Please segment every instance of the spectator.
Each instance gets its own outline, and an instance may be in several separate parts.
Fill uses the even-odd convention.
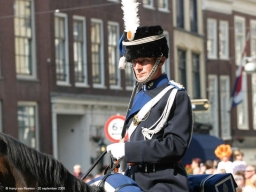
[[[81,170],[81,165],[77,164],[75,165],[74,165],[73,169],[74,173],[74,177],[75,176],[78,178],[82,178],[83,177],[82,168]]]
[[[94,177],[92,174],[89,174],[84,180],[86,183],[92,180]]]
[[[242,192],[245,186],[245,179],[244,172],[242,171],[238,171],[234,173],[234,179],[239,188],[241,188]]]
[[[194,158],[193,157],[191,166],[193,170],[193,174],[201,174],[201,170],[200,166],[201,162],[202,162],[200,158]]]
[[[250,179],[250,185],[246,185],[243,191],[244,192],[256,192],[256,174],[254,174]]]
[[[244,155],[242,151],[238,149],[234,151],[233,155],[234,159],[233,164],[233,173],[236,173],[238,171],[244,171],[246,168],[246,163],[247,162],[243,161],[243,157]]]
[[[205,169],[205,174],[214,174],[216,170],[214,167],[213,161],[209,160],[208,159],[205,163],[206,171]]]
[[[247,186],[253,186],[251,182],[251,180],[252,176],[256,174],[256,166],[252,165],[247,165],[245,171],[246,185]]]
[[[220,170],[223,169],[224,169],[226,173],[233,173],[233,164],[230,160],[230,155],[231,157],[232,151],[230,145],[223,144],[219,146],[218,146],[215,151],[216,156],[220,159],[220,163],[219,161],[217,168],[217,173],[220,173]]]

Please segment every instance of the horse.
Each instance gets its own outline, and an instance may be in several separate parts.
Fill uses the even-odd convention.
[[[103,188],[96,186],[90,186],[81,179],[77,178],[66,169],[63,164],[51,156],[40,152],[34,149],[27,146],[9,135],[0,132],[0,191],[7,191],[11,190],[17,192],[38,191],[42,190],[49,191],[56,191],[79,192],[104,192]]]

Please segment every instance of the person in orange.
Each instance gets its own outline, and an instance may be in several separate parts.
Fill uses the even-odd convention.
[[[230,160],[230,156],[232,155],[232,150],[230,146],[231,145],[226,144],[222,144],[218,146],[215,150],[215,155],[220,159],[220,163],[219,161],[217,168],[217,173],[219,173],[224,169],[226,173],[230,173],[233,174],[233,164]]]

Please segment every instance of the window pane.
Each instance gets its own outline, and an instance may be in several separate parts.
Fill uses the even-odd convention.
[[[15,14],[14,20],[15,46],[15,53],[16,69],[16,73],[22,75],[32,75],[32,23],[31,25],[32,20],[31,9],[32,9],[30,0],[16,0],[15,3],[14,15]]]
[[[101,58],[101,51],[100,53],[101,47],[101,24],[96,22],[91,22],[91,47],[92,61],[93,83],[100,84],[101,84],[102,80],[101,73],[102,73],[101,68],[101,62],[100,64]]]
[[[108,53],[109,71],[109,75],[110,85],[117,85],[118,83],[118,74],[117,49],[117,27],[118,26],[109,24],[108,27]]]
[[[66,67],[66,63],[67,63],[65,54],[66,52],[65,26],[65,18],[63,17],[55,16],[55,55],[56,73],[56,77],[58,81],[66,81],[67,76]]]
[[[84,45],[83,32],[84,34],[83,25],[83,21],[81,20],[74,20],[73,25],[73,37],[74,41],[73,45],[74,57],[74,64],[75,78],[75,82],[79,82],[83,83],[85,78],[84,73],[85,75],[84,68]]]
[[[197,28],[197,24],[198,26],[197,21],[197,0],[190,0],[190,24],[191,30],[192,32],[196,32],[198,31]]]
[[[238,18],[235,22],[235,38],[236,42],[235,43],[236,59],[236,63],[239,64],[240,64],[241,60],[245,38],[244,30],[245,31],[244,21],[239,19],[238,21]]]
[[[36,121],[35,106],[18,106],[18,122],[19,136],[19,140],[30,147],[35,148],[36,148]]]
[[[133,86],[134,84],[135,79],[134,81],[133,69],[128,65],[127,67],[126,65],[125,74],[125,80],[126,86]]]
[[[176,15],[177,23],[177,27],[184,28],[184,3],[183,1],[185,0],[176,0]]]
[[[220,48],[219,52],[220,58],[227,58],[228,56],[228,23],[224,21],[221,21],[220,23],[219,38],[219,42]]]
[[[192,53],[192,69],[193,75],[192,73],[193,77],[192,76],[193,80],[193,83],[192,81],[193,87],[193,98],[196,99],[200,99],[201,97],[200,91],[201,93],[200,84],[200,58],[199,54]]]
[[[158,0],[158,7],[164,9],[168,9],[168,5],[167,2],[168,4],[167,0]]]
[[[182,84],[186,89],[186,51],[180,50],[179,48],[178,53],[178,64],[179,74],[178,79],[179,79],[178,83]]]

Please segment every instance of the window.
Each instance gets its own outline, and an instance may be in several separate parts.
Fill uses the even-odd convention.
[[[87,71],[86,60],[85,53],[86,55],[85,40],[85,19],[82,17],[74,16],[73,21],[73,43],[74,65],[75,79],[76,85],[88,84],[87,83]]]
[[[146,8],[153,8],[154,6],[153,0],[143,0],[143,6]]]
[[[240,65],[241,61],[241,58],[245,42],[245,19],[241,17],[235,16],[235,50],[236,64],[239,65]]]
[[[184,0],[176,0],[176,17],[177,27],[182,28],[184,28]]]
[[[186,83],[186,51],[179,49],[178,50],[178,72],[179,70],[178,75],[178,83],[182,84],[185,88],[187,88]]]
[[[228,22],[226,21],[220,21],[219,26],[219,55],[221,59],[228,59],[229,55],[229,35],[228,28],[229,30]]]
[[[216,29],[217,31],[216,26],[216,20],[212,19],[208,19],[207,22],[207,48],[208,58],[216,59],[217,57],[217,53],[216,55],[217,51],[216,51],[217,49],[217,42]]]
[[[162,68],[162,72],[168,74],[166,75],[170,78],[168,79],[171,79],[170,70],[171,69],[170,64],[170,58],[169,60],[170,56],[170,52],[169,55],[168,59],[166,59],[165,63]],[[167,44],[170,45],[170,40],[168,31],[164,31],[165,36],[167,40]]]
[[[212,126],[213,127],[211,131],[210,129],[210,134],[215,136],[218,137],[219,137],[219,120],[218,115],[219,117],[218,106],[218,96],[217,94],[219,90],[218,89],[218,79],[216,75],[209,75],[208,78],[208,95],[211,106],[210,109],[210,115],[211,119],[210,123]]]
[[[197,11],[197,0],[190,0],[190,30],[193,32],[197,32],[198,30],[198,26]]]
[[[199,99],[201,98],[200,79],[200,55],[195,53],[192,53],[192,75],[193,81],[192,79],[193,87],[193,98],[195,99]]]
[[[34,13],[33,6],[33,1],[29,0],[16,0],[15,3],[14,10],[15,14],[14,21],[15,45],[15,57],[16,71],[17,77],[22,78],[35,78],[36,76],[35,53],[34,28],[33,17]]]
[[[250,33],[251,32],[250,36],[251,52],[251,56],[256,56],[256,20],[251,20],[251,29]]]
[[[67,25],[67,14],[57,13],[55,15],[55,60],[56,74],[57,84],[61,85],[69,83],[69,71],[68,52],[68,44]]]
[[[252,98],[253,106],[252,104],[253,108],[252,106],[253,110],[252,108],[253,112],[253,129],[256,130],[256,74],[252,74]]]
[[[162,11],[168,11],[168,0],[158,0],[158,9]]]
[[[103,32],[102,21],[97,19],[92,19],[91,22],[91,48],[92,66],[92,72],[93,84],[97,86],[103,86],[104,82],[104,78],[103,77],[104,73],[103,66],[103,35],[102,37]]]
[[[220,76],[220,109],[221,117],[220,115],[221,121],[221,136],[223,140],[227,140],[231,139],[231,134],[230,117],[230,111],[229,113],[230,108],[229,103],[230,105],[230,89],[229,84],[230,86],[229,77],[227,76]]]
[[[109,74],[109,80],[110,86],[116,86],[120,87],[120,71],[118,68],[119,58],[119,54],[118,47],[117,43],[119,39],[119,32],[118,34],[119,28],[118,23],[110,22],[108,22],[108,56]]]
[[[247,93],[246,89],[247,81],[246,77],[247,78],[245,73],[243,73],[242,82],[243,101],[238,105],[237,106],[237,123],[238,129],[243,130],[247,130],[249,129],[248,124],[248,117],[247,113],[248,109],[247,100]]]
[[[38,132],[37,119],[37,107],[36,103],[31,102],[18,102],[18,110],[17,114],[18,118],[18,126],[19,140],[30,147],[35,148],[33,149],[38,149],[37,132]]]
[[[134,84],[135,84],[135,80],[132,67],[130,67],[129,63],[128,63],[125,70],[125,78],[126,88],[128,89],[133,88]]]

